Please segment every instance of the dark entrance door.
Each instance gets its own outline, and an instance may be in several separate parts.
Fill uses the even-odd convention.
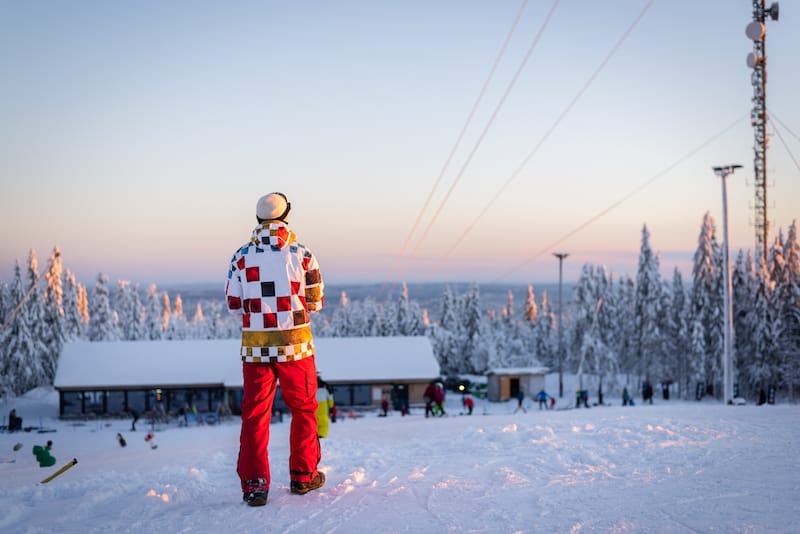
[[[520,379],[518,378],[510,378],[510,397],[512,398],[516,398],[520,390]]]

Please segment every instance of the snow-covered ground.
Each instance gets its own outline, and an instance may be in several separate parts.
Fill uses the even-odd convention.
[[[27,425],[55,428],[55,433],[0,433],[0,458],[14,463],[0,463],[0,533],[79,532],[214,532],[339,532],[343,533],[404,532],[498,532],[798,532],[800,517],[800,407],[794,405],[758,406],[725,406],[712,402],[656,401],[655,405],[543,411],[528,405],[528,413],[511,413],[516,403],[486,404],[480,400],[473,416],[459,416],[458,396],[451,394],[448,417],[426,420],[418,410],[409,417],[371,415],[332,424],[329,438],[322,441],[326,487],[304,496],[289,494],[288,459],[288,422],[273,424],[270,448],[273,480],[267,507],[251,508],[243,505],[235,468],[238,445],[238,419],[215,426],[180,428],[169,426],[156,433],[156,450],[143,441],[148,426],[139,421],[136,432],[130,432],[130,421],[114,420],[73,424],[56,420],[57,396],[52,392],[38,390],[22,398],[0,402],[5,415],[14,406]],[[56,466],[40,469],[31,450],[52,438]],[[78,464],[46,485],[36,484],[75,457]],[[128,444],[122,449],[115,436],[122,432]],[[24,446],[14,453],[16,442]]]

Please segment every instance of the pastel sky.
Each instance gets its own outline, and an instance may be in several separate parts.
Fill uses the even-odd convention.
[[[232,252],[250,238],[257,197],[272,191],[286,192],[293,205],[290,222],[302,241],[318,255],[327,283],[408,281],[551,282],[559,278],[554,252],[568,252],[563,277],[575,281],[584,263],[603,264],[616,273],[635,274],[644,223],[666,274],[678,265],[687,277],[704,213],[710,212],[722,231],[721,185],[711,166],[733,163],[744,165],[729,181],[729,231],[732,251],[754,247],[753,133],[749,119],[753,89],[745,57],[753,49],[743,30],[753,17],[751,0],[561,0],[496,0],[129,2],[43,0],[0,3],[0,280],[10,280],[14,263],[36,248],[42,266],[54,245],[81,281],[89,284],[98,273],[142,283],[222,282]],[[785,230],[800,213],[800,2],[783,0],[779,22],[767,21],[768,105],[774,118],[768,160],[770,224]],[[522,13],[503,56],[445,173],[437,180],[523,5]]]

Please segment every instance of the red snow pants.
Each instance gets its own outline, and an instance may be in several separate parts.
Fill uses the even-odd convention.
[[[317,378],[314,356],[290,362],[262,363],[243,363],[243,381],[244,393],[241,407],[242,421],[237,471],[244,491],[246,481],[264,479],[268,489],[270,482],[268,447],[272,409],[277,382],[279,380],[283,399],[291,413],[289,470],[291,481],[310,482],[317,474],[317,467],[321,457],[320,447],[317,431],[316,409]]]

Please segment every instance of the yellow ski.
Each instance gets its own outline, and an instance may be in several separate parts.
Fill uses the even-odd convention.
[[[49,482],[69,469],[78,462],[77,459],[74,459],[68,463],[57,471],[48,477],[42,480],[40,484],[44,484]]]

